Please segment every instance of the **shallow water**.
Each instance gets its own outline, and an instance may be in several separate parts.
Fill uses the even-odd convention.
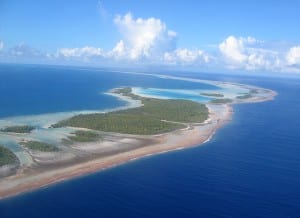
[[[2,92],[0,102],[4,101],[4,106],[0,112],[0,128],[17,125],[30,125],[36,128],[32,133],[19,136],[1,133],[4,137],[0,138],[0,143],[13,150],[18,149],[21,165],[27,165],[33,162],[26,157],[28,156],[17,143],[22,140],[38,140],[57,145],[61,142],[62,138],[66,138],[72,130],[65,128],[59,128],[54,130],[49,127],[53,124],[76,115],[109,111],[140,106],[141,102],[121,98],[109,92],[112,88],[127,86],[133,87],[135,93],[144,96],[148,93],[148,97],[176,99],[187,99],[200,102],[207,102],[212,99],[200,95],[201,90],[204,92],[214,91],[231,92],[244,90],[235,87],[228,89],[216,86],[209,82],[203,81],[187,81],[175,79],[166,87],[166,81],[171,80],[168,78],[157,76],[127,74],[116,72],[107,72],[90,69],[55,67],[11,65],[3,65],[0,69],[0,81],[5,81]],[[18,105],[25,99],[30,99],[31,102],[18,108]],[[137,83],[145,86],[138,88],[134,87]],[[19,81],[20,77],[23,79],[22,83]],[[17,115],[14,116],[10,113],[16,113]],[[186,89],[178,89],[179,86]],[[68,107],[70,111],[65,111]],[[6,143],[8,138],[10,143]]]
[[[280,79],[248,77],[237,77],[220,75],[198,74],[189,73],[189,77],[246,83],[272,89],[279,93],[275,100],[262,103],[238,105],[234,106],[235,111],[232,122],[220,129],[210,142],[198,147],[166,153],[137,160],[120,166],[87,176],[67,181],[29,193],[12,198],[0,201],[0,217],[139,217],[297,217],[300,212],[300,141],[299,130],[300,122],[297,118],[300,110],[300,79]],[[164,88],[182,89],[177,85],[171,86],[172,82],[164,82]],[[156,78],[152,78],[149,87],[154,87]],[[196,89],[196,84],[191,84],[192,89]]]

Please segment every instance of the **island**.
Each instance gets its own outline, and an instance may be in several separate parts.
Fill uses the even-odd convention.
[[[218,129],[231,120],[233,111],[232,104],[260,102],[271,100],[276,96],[276,92],[267,89],[239,84],[205,81],[224,88],[232,87],[243,91],[229,98],[219,91],[209,92],[202,92],[201,95],[209,97],[210,100],[206,103],[183,99],[167,99],[143,96],[135,93],[133,87],[120,87],[109,90],[107,94],[129,103],[126,107],[110,111],[75,114],[69,117],[54,122],[47,126],[42,126],[42,132],[38,129],[34,132],[35,127],[23,125],[9,126],[0,130],[0,134],[9,134],[23,149],[17,155],[9,149],[0,146],[0,198],[3,198],[25,192],[66,179],[91,173],[114,166],[149,155],[200,145],[208,141]],[[53,135],[57,134],[57,138],[54,137],[52,141],[46,140],[45,131]],[[39,130],[41,135],[37,134]]]
[[[101,134],[98,133],[93,131],[79,130],[76,131],[71,133],[73,134],[69,136],[68,137],[67,139],[63,139],[62,142],[66,144],[72,144],[78,142],[89,142],[98,141],[102,138]]]
[[[246,94],[248,93],[235,97],[238,99],[247,99],[252,97],[252,95],[250,94]]]
[[[224,97],[224,95],[220,93],[200,93],[200,95],[210,97],[215,97],[220,98]]]
[[[243,99],[241,100],[246,99],[252,98],[255,94],[259,94],[259,90],[255,89],[251,89],[248,93],[240,93],[243,95],[239,95],[235,98],[238,99]]]
[[[19,161],[16,155],[9,149],[1,145],[0,146],[0,179],[7,176],[14,174],[19,166]]]
[[[27,148],[32,150],[44,152],[56,152],[60,150],[55,146],[51,144],[43,142],[37,141],[27,141],[20,143],[23,145]]]
[[[167,100],[139,97],[131,93],[131,88],[125,88],[114,90],[114,93],[116,93],[141,100],[143,107],[135,108],[102,114],[86,114],[75,116],[69,119],[61,121],[59,123],[52,125],[53,128],[57,128],[67,126],[84,128],[107,132],[113,132],[129,134],[148,135],[163,133],[186,127],[186,123],[203,123],[208,117],[208,108],[203,104],[202,104],[187,100],[179,100],[175,99]]]
[[[34,131],[35,127],[27,125],[19,125],[21,126],[17,125],[19,126],[9,126],[0,130],[0,131],[4,132],[17,133],[30,133],[33,129]]]
[[[210,101],[210,103],[215,104],[224,104],[231,103],[234,101],[231,99],[225,98],[223,99],[214,99]]]
[[[14,153],[8,149],[0,145],[0,167],[1,167],[5,165],[12,165],[18,163],[18,159]]]

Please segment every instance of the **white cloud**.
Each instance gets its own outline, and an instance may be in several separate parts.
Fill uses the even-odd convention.
[[[265,42],[256,39],[252,37],[242,37],[228,36],[224,41],[219,44],[219,50],[222,54],[221,61],[225,63],[226,67],[232,69],[258,70],[280,70],[278,69],[283,66],[283,62],[278,52],[272,50],[264,49],[263,47]]]
[[[166,63],[175,64],[181,64],[185,65],[189,64],[193,64],[208,63],[210,59],[209,55],[204,52],[204,51],[196,49],[195,50],[183,49],[177,49],[171,52],[166,52],[164,55],[164,60]]]
[[[135,62],[135,63],[143,61],[160,62],[165,52],[174,51],[176,48],[176,32],[169,30],[164,22],[159,19],[153,18],[149,18],[145,19],[141,18],[134,18],[129,12],[123,16],[119,15],[115,17],[114,22],[120,32],[122,39],[116,44],[114,48],[109,51],[105,51],[99,48],[88,46],[81,48],[64,48],[58,49],[56,56],[57,58],[74,59],[80,60],[80,58],[85,61],[89,58],[93,58],[100,57],[117,61]],[[99,2],[99,7],[103,5]]]
[[[224,40],[219,46],[219,48],[222,54],[229,60],[238,64],[243,63],[247,58],[248,57],[244,54],[245,50],[244,45],[244,40],[240,38],[240,39],[237,38],[233,36],[230,36]]]
[[[41,51],[36,49],[29,46],[23,42],[22,42],[18,44],[20,45],[15,46],[8,51],[8,55],[13,57],[17,57],[36,58],[43,57],[46,55]]]
[[[3,50],[3,46],[1,51],[0,49],[0,53],[1,61],[10,62],[29,63],[44,63],[48,61],[47,54],[44,52],[28,45],[23,42],[22,42],[17,45],[10,48]],[[2,46],[4,45],[0,45],[1,46]]]
[[[300,65],[300,46],[298,46],[290,48],[286,56],[286,60],[288,65]]]
[[[253,37],[245,37],[229,36],[217,46],[216,50],[205,51],[199,48],[190,49],[186,48],[176,48],[177,34],[175,31],[168,29],[166,24],[159,19],[151,17],[149,18],[135,18],[129,13],[123,15],[119,15],[114,18],[114,23],[120,32],[121,38],[117,44],[110,50],[104,50],[98,47],[89,46],[73,48],[59,48],[56,53],[44,53],[36,49],[34,49],[22,43],[12,48],[2,52],[4,43],[0,41],[1,58],[7,56],[9,60],[43,60],[57,62],[71,61],[73,63],[83,62],[88,63],[102,65],[106,64],[116,66],[120,65],[129,66],[144,64],[148,65],[187,66],[191,66],[195,69],[210,69],[214,70],[218,69],[249,70],[253,71],[257,70],[291,72],[300,72],[300,46],[284,46],[259,40]],[[101,13],[105,14],[105,10],[102,3],[99,1],[99,9]]]
[[[100,57],[117,61],[138,62],[146,59],[149,61],[160,60],[164,53],[168,51],[176,49],[176,32],[167,29],[166,24],[160,20],[155,18],[150,18],[146,19],[140,18],[134,19],[130,12],[122,16],[119,15],[115,17],[114,22],[121,34],[122,39],[109,51],[105,51],[99,48],[88,46],[81,48],[62,48],[57,51],[56,57],[61,57],[69,59],[77,59],[81,58],[85,61],[89,58],[93,58]],[[102,2],[99,2],[99,7],[103,8]]]
[[[199,49],[176,48],[176,33],[167,29],[165,24],[158,19],[153,18],[145,19],[133,19],[129,13],[124,16],[120,16],[116,17],[115,21],[123,34],[123,38],[110,51],[104,51],[103,49],[89,46],[78,48],[63,48],[58,50],[56,54],[48,57],[62,58],[65,60],[71,60],[102,64],[108,63],[113,64],[137,64],[190,66],[201,67],[207,69],[222,68],[248,70],[289,71],[299,71],[299,47],[292,47],[286,55],[279,51],[267,49],[266,43],[251,37],[243,37],[229,36],[224,41],[219,44],[219,54],[213,51],[209,52]],[[289,65],[297,65],[292,67]]]
[[[149,18],[134,18],[130,12],[124,15],[118,15],[114,18],[114,22],[118,29],[121,35],[121,39],[110,51],[105,51],[100,48],[97,48],[88,46],[81,48],[60,48],[55,55],[51,57],[62,58],[66,60],[89,61],[89,59],[93,59],[93,61],[99,61],[101,56],[101,60],[106,60],[111,64],[113,60],[117,63],[122,63],[122,62],[131,64],[138,63],[166,65],[174,64],[185,65],[197,65],[206,64],[211,60],[211,56],[207,53],[200,49],[196,49],[190,50],[186,48],[176,48],[177,33],[175,31],[168,29],[166,24],[159,19],[151,17]],[[99,8],[103,7],[102,3],[99,1]]]
[[[108,56],[118,59],[124,57],[125,57],[126,53],[125,45],[123,40],[120,40],[117,44],[112,50],[113,51],[109,52]]]
[[[58,57],[73,58],[85,58],[92,57],[103,56],[104,54],[103,50],[100,48],[99,48],[88,46],[80,48],[62,48],[57,51],[57,55]]]
[[[245,43],[250,44],[257,44],[264,43],[264,41],[260,40],[257,39],[251,36],[247,36],[249,37],[240,37],[239,39]]]
[[[125,14],[127,15],[121,16],[119,15],[115,17],[114,22],[117,26],[123,38],[117,45],[122,45],[123,53],[126,57],[130,59],[135,60],[143,58],[155,58],[155,56],[161,55],[165,52],[176,49],[176,39],[177,33],[171,30],[168,30],[166,24],[159,19],[154,18],[150,18],[146,19],[140,18],[134,19],[130,13]]]

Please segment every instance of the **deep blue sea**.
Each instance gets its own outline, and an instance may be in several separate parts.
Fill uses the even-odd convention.
[[[106,109],[123,105],[124,103],[113,97],[103,94],[110,89],[122,86],[133,86],[157,88],[186,89],[204,88],[206,89],[215,88],[209,85],[175,80],[158,79],[154,77],[133,75],[93,69],[65,67],[24,65],[25,66],[15,65],[0,65],[0,101],[1,105],[0,112],[0,117],[4,117],[60,112],[82,110],[91,110]]]
[[[241,76],[195,73],[173,73],[180,76],[245,83],[272,89],[279,93],[275,100],[262,103],[235,105],[233,120],[218,131],[211,141],[201,146],[148,157],[90,175],[66,181],[15,197],[0,201],[0,218],[22,217],[41,218],[70,217],[74,218],[85,217],[91,218],[108,217],[135,217],[139,218],[158,217],[273,217],[300,217],[300,97],[300,79],[289,79],[265,77]],[[0,65],[0,117],[77,110],[101,109],[119,106],[125,103],[108,96],[101,94],[111,88],[126,85],[157,88],[184,89],[211,88],[209,87],[199,87],[199,83],[160,79],[153,77],[115,73],[105,70],[100,72],[95,69],[83,70],[77,68],[63,67]]]

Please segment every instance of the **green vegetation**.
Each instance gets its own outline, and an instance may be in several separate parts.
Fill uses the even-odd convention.
[[[259,91],[255,89],[251,89],[250,92],[250,94],[258,94],[259,92]]]
[[[210,103],[217,104],[221,104],[232,103],[232,100],[230,99],[213,99],[215,100],[211,100]]]
[[[69,139],[70,141],[75,142],[88,142],[100,140],[102,138],[100,134],[92,131],[85,131],[80,130],[73,132],[71,137],[70,135],[67,140]]]
[[[10,126],[0,130],[3,132],[7,132],[22,133],[30,133],[33,129],[34,131],[35,127],[26,125],[23,125],[19,126]]]
[[[250,94],[247,94],[239,96],[235,97],[238,99],[247,99],[252,97],[252,95]]]
[[[249,93],[241,93],[239,94],[244,94],[236,97],[238,99],[247,99],[253,97],[253,95],[257,94],[260,92],[256,89],[251,89]]]
[[[224,95],[220,93],[200,93],[200,95],[211,97],[224,97]]]
[[[184,127],[184,125],[170,123],[164,122],[156,118],[150,117],[146,115],[142,114],[109,113],[107,114],[93,114],[81,115],[75,116],[67,120],[62,121],[52,126],[55,127],[61,127],[66,126],[81,127],[91,129],[104,131],[109,132],[114,132],[132,134],[153,134],[170,131],[179,128]]]
[[[0,167],[6,165],[10,164],[14,164],[18,163],[18,159],[14,153],[8,149],[0,145]]]
[[[132,89],[129,87],[125,87],[121,88],[118,88],[113,90],[113,93],[124,94],[122,95],[131,94],[132,93]]]
[[[123,87],[125,88],[121,88],[115,89],[114,88],[113,93],[119,94],[123,94],[121,95],[129,97],[135,100],[142,100],[142,97],[139,96],[132,93],[132,89],[129,87]]]
[[[43,142],[37,141],[29,141],[21,143],[26,147],[32,150],[35,150],[45,152],[56,152],[60,150],[55,146],[54,145]]]
[[[143,107],[132,109],[123,112],[136,113],[140,113],[157,118],[161,120],[165,120],[179,122],[197,122],[197,123],[205,121],[208,117],[208,110],[206,106],[202,104],[187,100],[183,100],[171,99],[167,100],[163,99],[143,98],[142,102],[144,105]]]
[[[190,122],[199,123],[205,121],[208,117],[208,110],[206,105],[186,100],[167,100],[148,98],[143,98],[132,94],[133,95],[141,100],[144,106],[136,108],[102,114],[88,114],[75,116],[69,119],[65,120],[53,125],[52,127],[56,128],[65,126],[80,127],[102,131],[145,135],[166,132],[185,127],[185,125],[171,122]],[[127,95],[131,95],[131,89],[129,88],[123,88],[117,90],[119,94]]]

